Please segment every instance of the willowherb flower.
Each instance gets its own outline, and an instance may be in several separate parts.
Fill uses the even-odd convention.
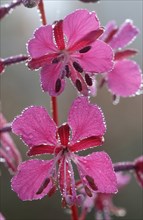
[[[21,157],[20,153],[16,147],[11,137],[8,132],[4,131],[5,132],[0,132],[0,161],[4,163],[8,168],[8,169],[12,174],[16,172],[18,166],[21,161]],[[0,129],[4,129],[7,124],[7,122],[1,112],[0,114]]]
[[[131,44],[138,34],[139,30],[134,26],[132,21],[131,20],[127,20],[119,27],[117,27],[116,23],[113,21],[109,22],[106,27],[104,33],[101,37],[101,39],[105,41],[107,43],[113,48],[115,55],[115,61],[114,68],[109,72],[104,75],[104,83],[105,81],[110,92],[114,95],[118,97],[127,97],[132,96],[139,92],[140,92],[142,84],[142,75],[141,70],[137,63],[132,60],[127,59],[137,53],[137,51],[133,49],[124,49],[127,45]]]
[[[124,208],[116,207],[113,202],[114,195],[112,194],[98,193],[94,193],[92,197],[87,197],[87,195],[82,205],[82,215],[86,215],[89,212],[91,212],[91,209],[95,208],[95,215],[97,220],[110,219],[110,215],[123,216],[126,214],[126,210]],[[120,173],[116,173],[118,189],[120,192],[120,189],[126,186],[129,182],[131,178],[132,177],[128,174],[124,174],[123,172],[118,172]]]
[[[48,194],[49,195],[55,192],[57,182],[63,198],[63,204],[73,205],[74,203],[80,205],[83,200],[83,195],[77,195],[73,168],[72,163],[76,165],[81,180],[87,194],[91,196],[93,192],[115,193],[117,189],[116,182],[116,177],[112,167],[112,163],[108,155],[104,152],[99,152],[93,153],[87,156],[78,156],[75,152],[84,150],[96,146],[102,145],[103,141],[103,136],[106,129],[102,111],[95,105],[89,103],[87,97],[78,97],[73,103],[70,109],[67,122],[59,127],[57,127],[54,121],[50,117],[45,108],[33,106],[24,110],[22,114],[15,119],[12,125],[12,129],[15,134],[20,135],[22,139],[29,147],[28,154],[29,156],[47,154],[52,154],[55,156],[50,160],[44,160],[34,159],[26,161],[19,166],[17,174],[12,180],[12,188],[22,200],[29,200],[40,199]]]
[[[92,85],[92,76],[96,73],[100,73],[107,72],[111,70],[113,65],[113,53],[110,47],[104,42],[98,39],[103,33],[103,28],[101,28],[99,21],[95,12],[89,12],[86,10],[77,10],[67,16],[62,20],[56,22],[52,25],[43,26],[36,30],[34,34],[34,38],[28,42],[28,51],[31,58],[28,63],[28,67],[31,69],[38,69],[42,67],[40,74],[41,78],[42,88],[45,92],[47,91],[52,96],[56,96],[60,94],[64,89],[65,85],[65,77],[70,78],[72,82],[79,92],[85,95],[88,95],[88,91]]]

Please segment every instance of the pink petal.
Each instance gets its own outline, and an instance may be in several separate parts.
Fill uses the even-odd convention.
[[[2,213],[0,213],[0,220],[6,220]]]
[[[5,157],[7,164],[9,160],[15,168],[15,171],[17,167],[21,161],[21,155],[15,144],[13,140],[9,134],[9,132],[2,132],[0,135],[1,145],[1,149],[5,155],[7,157]],[[4,127],[7,123],[6,119],[5,118],[1,112],[0,115],[0,128]]]
[[[36,30],[34,34],[34,38],[29,41],[28,44],[28,51],[32,58],[36,58],[48,54],[46,53],[57,52],[57,49],[53,41],[53,37],[52,26],[50,25],[46,25],[48,26],[43,26]]]
[[[118,188],[119,189],[125,186],[129,183],[131,179],[131,175],[123,173],[124,172],[117,172],[116,175],[117,180]]]
[[[111,34],[111,32],[112,34],[114,30],[117,30],[117,26],[115,21],[113,20],[114,21],[109,21],[105,27],[105,30],[103,34],[100,38],[100,40],[107,42],[109,40],[107,40]]]
[[[104,140],[104,138],[99,136],[95,137],[97,136],[92,136],[94,137],[90,137],[82,140],[70,146],[69,147],[70,151],[75,152],[91,148],[92,147],[101,146],[103,144]]]
[[[113,66],[113,52],[111,48],[105,43],[101,41],[97,40],[96,39],[96,43],[95,41],[91,46],[93,47],[86,53],[80,54],[79,53],[77,57],[76,55],[77,63],[78,61],[80,65],[84,70],[85,71],[89,72],[100,73],[107,72],[111,70]]]
[[[70,47],[90,32],[95,30],[99,28],[99,22],[97,17],[95,13],[96,12],[89,13],[87,10],[83,9],[81,10],[77,10],[66,17],[63,22],[63,31],[66,36],[68,41],[67,46],[68,44],[68,48]]]
[[[48,92],[50,96],[56,96],[62,93],[65,87],[65,80],[66,79],[62,78],[63,65],[62,63],[57,63],[59,64],[53,64],[44,66],[41,71],[41,77],[42,89],[46,92]],[[56,86],[57,80],[60,80],[60,84],[57,88]]]
[[[115,63],[114,69],[109,73],[108,74],[107,84],[110,91],[115,95],[125,97],[133,95],[140,89],[142,79],[141,75],[141,71],[139,67],[134,61],[128,60],[123,60]]]
[[[23,140],[27,145],[31,147],[31,146],[44,144],[51,145],[55,145],[57,144],[56,135],[56,126],[55,122],[51,119],[46,109],[40,106],[31,106],[33,107],[26,108],[22,113],[22,114],[15,119],[12,125],[12,129],[15,134],[20,135]]]
[[[87,98],[85,97],[78,97],[73,103],[70,109],[68,117],[68,123],[71,128],[72,132],[71,145],[83,139],[93,136],[102,136],[105,132],[106,128],[103,114],[100,108],[97,106],[89,103]]]
[[[132,21],[130,20],[126,20],[121,26],[118,31],[113,37],[111,41],[109,42],[110,46],[114,49],[122,48],[126,46],[131,43],[135,39],[139,32],[139,30],[134,26]]]
[[[87,176],[91,177],[93,179],[96,186],[98,190],[98,192],[107,193],[113,193],[117,192],[117,185],[116,176],[113,170],[112,163],[110,157],[104,152],[95,152],[97,153],[92,153],[92,154],[85,157],[79,157],[78,155],[78,162],[77,164],[79,172],[83,174],[82,175],[86,177]]]
[[[114,59],[116,60],[120,60],[134,56],[136,54],[137,54],[138,51],[134,49],[127,49],[125,50],[119,51],[115,53],[115,55]]]
[[[43,189],[41,193],[38,193],[39,190],[43,184],[46,179],[51,177],[51,175],[50,173],[52,168],[53,162],[53,160],[47,161],[49,162],[42,160],[38,160],[34,159],[36,160],[30,160],[23,163],[19,166],[17,174],[12,178],[12,188],[18,195],[21,200],[33,200],[40,199],[47,195],[52,188],[53,186],[53,184],[51,180],[50,181]]]
[[[0,58],[0,74],[4,72],[5,66],[4,67],[4,63]]]
[[[143,188],[143,157],[141,154],[141,156],[137,158],[134,162],[135,162],[135,175],[140,186]]]

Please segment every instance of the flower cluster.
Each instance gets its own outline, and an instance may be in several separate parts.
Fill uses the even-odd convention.
[[[27,45],[28,55],[19,55],[6,58],[0,58],[0,73],[4,72],[6,66],[25,61],[29,69],[34,70],[40,69],[40,79],[42,90],[50,95],[53,103],[53,119],[43,106],[31,106],[23,110],[23,112],[13,120],[12,124],[8,126],[4,116],[0,114],[0,135],[1,139],[0,158],[0,162],[4,162],[14,176],[11,182],[12,190],[16,192],[21,200],[35,200],[40,199],[47,195],[52,196],[58,187],[62,197],[62,205],[71,207],[81,206],[81,214],[80,219],[84,220],[88,212],[95,207],[97,220],[109,220],[111,213],[122,217],[125,213],[125,210],[114,206],[112,199],[119,189],[128,184],[131,176],[118,171],[133,171],[140,186],[143,187],[143,155],[132,162],[113,164],[108,154],[103,151],[90,153],[86,156],[80,156],[77,152],[103,145],[104,141],[104,135],[106,131],[106,123],[101,109],[97,105],[90,102],[90,96],[95,95],[97,90],[97,76],[100,76],[101,80],[100,87],[105,83],[108,89],[112,94],[114,98],[120,97],[129,97],[142,93],[142,73],[140,68],[137,63],[129,58],[133,56],[138,52],[134,49],[126,49],[125,47],[132,43],[140,31],[134,26],[132,20],[126,20],[119,28],[113,20],[107,24],[105,28],[102,27],[96,13],[83,9],[77,10],[68,15],[63,19],[55,22],[51,25],[45,25],[46,21],[44,13],[44,6],[42,0],[18,0],[6,6],[0,7],[0,19],[10,12],[9,11],[22,4],[30,9],[37,6],[41,13],[44,20],[43,25],[36,30],[33,37],[28,41]],[[67,79],[70,79],[72,83],[78,92],[78,96],[73,102],[68,112],[67,122],[59,126],[54,116],[56,110],[56,96],[60,95],[65,89]],[[28,150],[27,154],[29,157],[47,155],[51,155],[52,159],[47,160],[37,159],[30,159],[21,163],[21,156],[10,136],[7,132],[11,131],[15,134],[19,136],[27,146]],[[78,173],[78,182],[75,176],[73,166],[76,166]],[[79,0],[85,2],[98,2],[98,0]],[[0,212],[0,219],[5,219]]]

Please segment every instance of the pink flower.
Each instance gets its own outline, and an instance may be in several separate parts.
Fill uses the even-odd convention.
[[[87,197],[87,195],[82,205],[82,215],[86,215],[87,213],[91,211],[92,208],[95,208],[96,220],[110,219],[110,215],[113,214],[117,216],[124,216],[126,213],[125,209],[117,207],[114,205],[113,200],[114,195],[113,194],[97,193],[93,193],[95,194],[91,197]],[[124,174],[121,172],[117,173],[116,173],[118,188],[119,190],[124,187],[128,184],[131,178],[131,176],[127,174]]]
[[[127,20],[118,28],[115,22],[113,21],[109,22],[106,27],[105,31],[101,38],[103,40],[110,45],[113,49],[115,53],[115,63],[114,67],[109,73],[105,74],[104,78],[107,84],[107,86],[110,92],[114,95],[118,97],[122,96],[123,97],[133,96],[134,95],[141,90],[142,78],[141,70],[137,63],[134,61],[127,59],[130,57],[136,54],[137,52],[136,50],[132,49],[124,49],[124,47],[128,45],[133,42],[133,41],[136,37],[138,35],[139,31],[133,24],[131,20]]]
[[[70,109],[67,122],[59,127],[57,127],[54,121],[50,117],[45,108],[32,106],[24,110],[22,114],[15,119],[12,125],[13,132],[18,135],[20,135],[22,139],[29,147],[28,154],[30,156],[42,154],[53,154],[54,158],[48,161],[36,159],[26,161],[19,166],[18,172],[12,180],[12,188],[22,200],[29,200],[40,199],[46,195],[50,195],[55,191],[57,181],[62,195],[64,204],[72,205],[73,203],[80,204],[83,199],[83,195],[77,195],[75,184],[74,172],[73,170],[72,163],[76,164],[79,174],[81,180],[86,192],[91,194],[95,191],[110,193],[115,193],[117,189],[116,186],[116,178],[113,170],[112,163],[108,155],[104,152],[93,153],[87,156],[78,156],[75,152],[87,149],[91,147],[98,146],[103,143],[103,136],[106,129],[102,111],[95,105],[89,103],[87,98],[83,97],[78,97],[73,103]]]
[[[137,158],[134,163],[135,165],[134,164],[135,168],[135,174],[138,182],[141,187],[143,187],[143,156],[141,156]]]
[[[13,141],[8,132],[0,132],[1,145],[0,150],[0,157],[1,161],[5,163],[9,170],[12,174],[16,172],[17,168],[17,167],[21,161],[21,157],[20,153],[16,147]],[[0,129],[4,128],[7,123],[7,122],[1,112],[0,114]]]
[[[70,78],[72,82],[79,92],[85,95],[88,95],[88,91],[92,85],[92,76],[96,73],[100,73],[107,72],[111,70],[113,65],[112,58],[113,60],[113,53],[111,49],[104,41],[98,40],[99,36],[103,33],[103,29],[100,26],[100,24],[95,12],[90,12],[90,13],[86,10],[77,10],[64,18],[64,20],[56,21],[54,25],[49,25],[43,26],[36,30],[34,34],[34,38],[28,42],[28,50],[31,57],[28,63],[28,67],[31,69],[38,69],[42,67],[40,75],[41,77],[42,88],[45,92],[49,92],[50,96],[56,96],[60,94],[64,89],[65,85],[65,77]]]

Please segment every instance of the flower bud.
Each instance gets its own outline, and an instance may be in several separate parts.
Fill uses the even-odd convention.
[[[30,8],[32,8],[38,5],[40,1],[41,0],[22,0],[23,3],[25,7]]]

